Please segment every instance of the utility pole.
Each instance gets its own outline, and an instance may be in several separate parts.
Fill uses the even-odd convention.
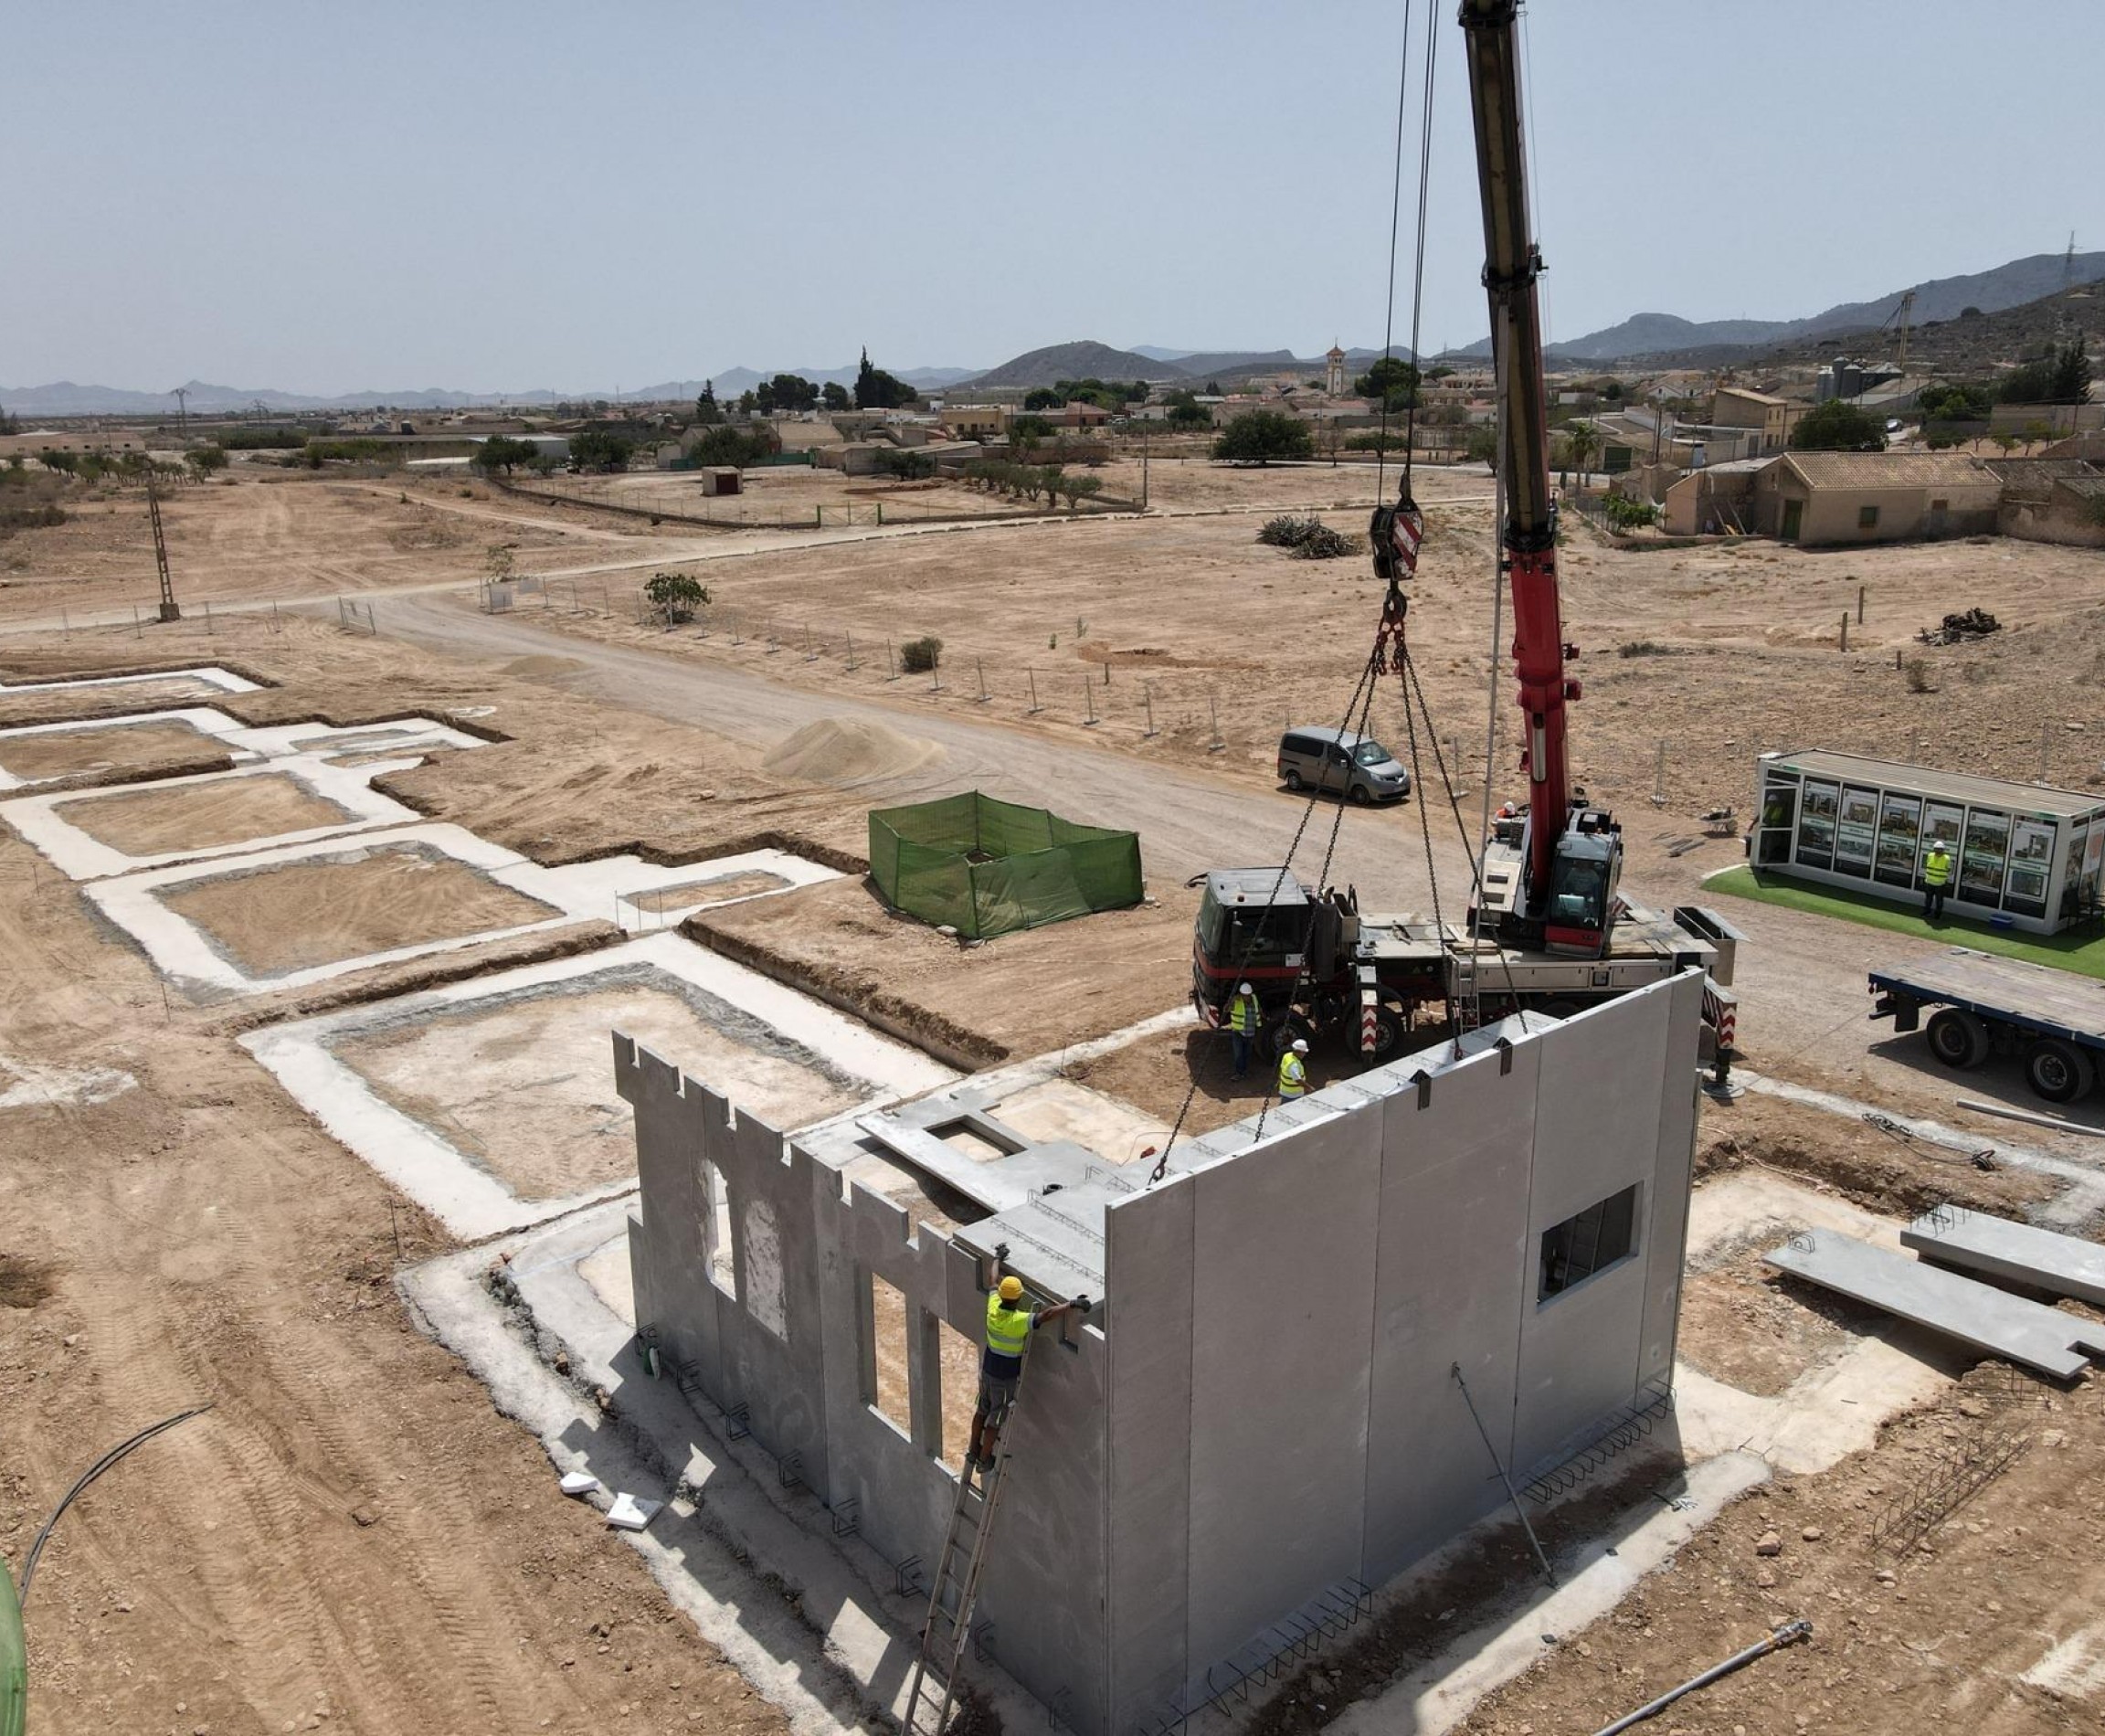
[[[166,551],[157,487],[150,468],[147,472],[147,494],[151,524],[161,592],[159,619],[164,623],[180,620],[181,613],[173,595],[171,574]]]
[[[1143,418],[1142,426],[1142,471],[1140,502],[1141,509],[1144,513],[1148,509],[1148,423]]]
[[[187,423],[186,413],[186,388],[177,387],[171,394],[177,397],[179,408],[179,430],[186,435]]]

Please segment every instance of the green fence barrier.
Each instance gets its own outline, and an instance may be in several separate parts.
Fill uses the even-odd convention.
[[[26,1694],[26,1646],[16,1590],[6,1564],[0,1561],[0,1736],[24,1736]]]
[[[868,819],[871,875],[888,904],[934,925],[950,926],[968,938],[981,938],[1138,903],[1144,893],[1137,834],[1077,824],[1043,810],[1000,801],[975,791],[914,806],[872,811]]]

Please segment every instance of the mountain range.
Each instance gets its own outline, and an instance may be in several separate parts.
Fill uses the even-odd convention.
[[[1255,374],[1294,373],[1320,378],[1326,364],[1321,356],[1297,357],[1289,349],[1198,352],[1148,344],[1122,350],[1092,339],[1034,349],[985,371],[957,367],[894,368],[896,376],[923,392],[952,387],[1029,389],[1068,378],[1138,379],[1179,385],[1230,384]],[[1841,303],[1802,320],[1693,320],[1651,311],[1548,348],[1550,360],[1598,363],[1785,343],[1819,336],[1876,332],[1892,320],[1906,290],[1870,300]],[[381,407],[424,412],[493,405],[532,408],[597,398],[639,403],[691,400],[702,391],[703,378],[667,381],[621,392],[533,390],[481,393],[435,387],[320,397],[190,381],[183,387],[191,414],[222,415],[260,405],[270,412],[352,412]],[[1955,320],[1971,309],[1990,315],[2054,296],[2067,284],[2105,281],[2105,252],[2032,255],[1982,272],[1929,281],[1914,285],[1911,321],[1918,326]],[[168,418],[175,409],[175,394],[62,382],[0,391],[0,408],[24,418],[99,415]],[[852,384],[857,366],[729,369],[712,376],[717,396],[734,397],[781,371],[820,383]],[[1359,374],[1381,352],[1367,347],[1348,350],[1348,368]],[[1458,357],[1488,355],[1488,338],[1450,354]]]

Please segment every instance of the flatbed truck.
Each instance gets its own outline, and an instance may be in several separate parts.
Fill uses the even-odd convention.
[[[1899,1033],[1921,1030],[1933,1056],[1956,1071],[1976,1067],[1991,1055],[2020,1058],[2031,1091],[2049,1102],[2068,1105],[2093,1091],[2105,1066],[2105,982],[2031,962],[1957,947],[1917,963],[1869,972],[1874,1019],[1892,1018]]]

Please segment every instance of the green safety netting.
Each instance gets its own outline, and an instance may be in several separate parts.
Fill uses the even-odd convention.
[[[975,939],[1137,904],[1144,895],[1137,835],[1070,822],[1046,810],[998,801],[975,790],[936,801],[869,813],[869,853],[873,879],[889,904],[934,925],[952,926],[961,935]]]

